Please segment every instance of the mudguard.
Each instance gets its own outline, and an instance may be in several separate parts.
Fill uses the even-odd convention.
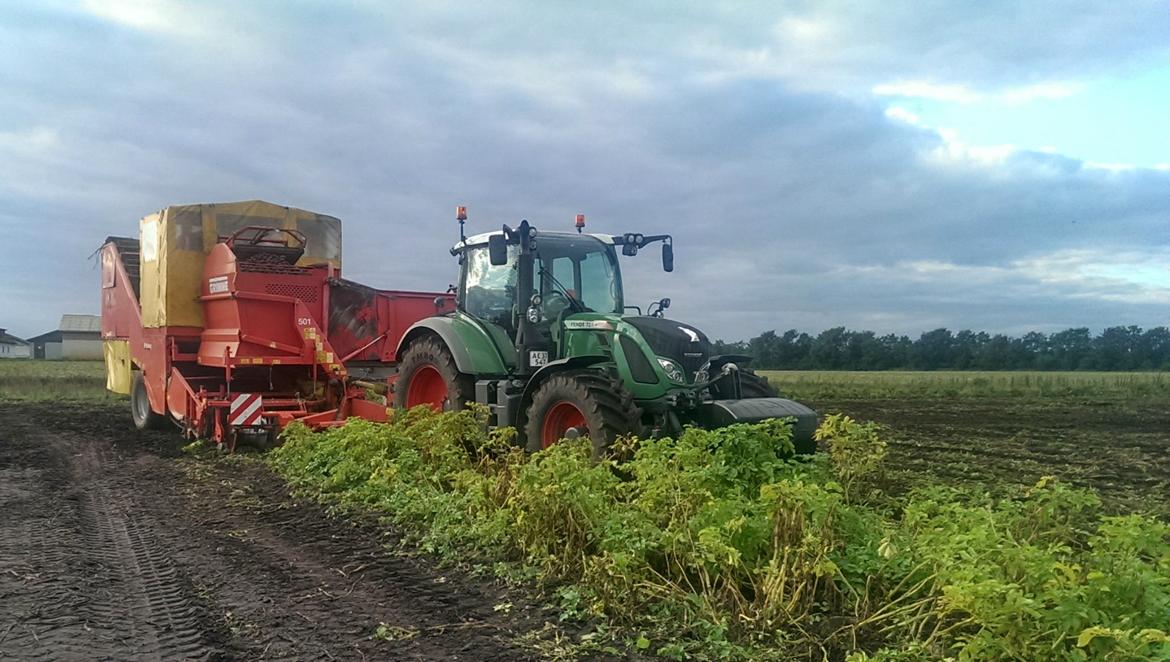
[[[483,330],[472,324],[452,316],[434,316],[416,322],[403,336],[396,351],[396,359],[400,361],[405,348],[418,337],[430,333],[438,336],[450,351],[460,372],[472,375],[503,375],[507,373],[507,368],[491,339]]]
[[[754,423],[773,418],[793,418],[792,437],[793,444],[799,453],[811,453],[816,449],[814,436],[818,423],[818,415],[814,410],[798,402],[782,398],[754,398],[734,400],[716,400],[705,402],[700,405],[700,418],[706,427],[714,428],[723,427],[737,423]]]
[[[540,384],[551,375],[566,370],[587,367],[602,362],[611,360],[609,356],[599,355],[583,355],[569,357],[552,361],[540,368],[527,383],[524,388],[520,402],[522,410],[528,404],[533,393]]]

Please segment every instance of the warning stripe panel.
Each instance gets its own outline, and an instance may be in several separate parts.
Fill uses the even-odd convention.
[[[260,394],[249,394],[245,393],[234,396],[229,407],[229,424],[233,426],[239,426],[258,425],[264,423],[261,414],[263,401]]]

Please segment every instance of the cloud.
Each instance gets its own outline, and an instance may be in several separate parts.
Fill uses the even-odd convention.
[[[1083,88],[1082,84],[1051,81],[1024,86],[1007,88],[996,92],[983,92],[975,91],[963,84],[938,84],[925,81],[900,81],[876,85],[871,88],[872,93],[878,96],[887,96],[914,99],[926,99],[951,103],[968,104],[987,102],[996,102],[1010,104],[1023,104],[1039,99],[1061,99],[1073,96],[1080,92]]]
[[[133,233],[137,217],[168,204],[259,197],[339,215],[345,223],[345,274],[375,286],[440,290],[455,280],[457,266],[446,253],[457,232],[451,209],[466,203],[475,232],[528,218],[543,229],[570,228],[575,213],[586,213],[593,231],[670,231],[676,236],[677,272],[663,275],[653,254],[623,261],[632,303],[671,295],[673,313],[725,338],[746,337],[767,328],[850,326],[909,332],[941,325],[1005,330],[1080,324],[1159,323],[1165,313],[1158,282],[1125,280],[1107,265],[1150,265],[1164,254],[1169,171],[1105,169],[1057,154],[963,143],[960,136],[926,125],[904,106],[884,107],[868,95],[876,81],[942,81],[999,94],[1058,94],[1037,81],[1074,80],[1076,66],[1125,66],[1134,56],[1103,39],[1100,51],[1056,51],[1045,42],[1022,54],[1023,25],[1004,18],[984,19],[956,4],[949,19],[933,9],[830,11],[819,4],[798,5],[789,13],[730,4],[641,7],[605,15],[592,8],[509,2],[474,8],[454,5],[293,5],[200,4],[192,26],[214,25],[218,39],[172,38],[188,18],[171,4],[127,4],[95,17],[51,6],[0,19],[0,42],[10,45],[0,73],[10,84],[0,102],[0,223],[7,238],[0,255],[15,276],[0,289],[9,328],[30,335],[50,328],[62,312],[97,312],[96,273],[87,258],[106,235]],[[1067,48],[1095,13],[1086,10],[1058,20],[1047,9],[1027,9],[1031,21],[1050,19],[1053,38]],[[1133,33],[1134,53],[1158,49],[1143,27]],[[1108,17],[1099,27],[1105,37],[1133,24]],[[917,35],[945,19],[957,25],[938,37]],[[1092,248],[1095,253],[1076,264],[1054,258]],[[1062,269],[1081,275],[1060,281]]]
[[[1082,91],[1083,85],[1076,83],[1054,81],[1007,89],[1000,94],[1000,98],[1007,103],[1026,103],[1038,99],[1062,99],[1074,96]]]
[[[873,87],[872,91],[875,95],[920,98],[959,103],[971,103],[982,99],[983,95],[974,92],[963,85],[942,85],[921,81],[905,81],[901,82],[881,84]]]
[[[1108,72],[1123,71],[1139,63],[1170,54],[1170,14],[1160,2],[1132,2],[1115,5],[993,2],[971,3],[956,1],[904,4],[834,0],[808,1],[777,8],[770,41],[756,38],[767,45],[767,61],[755,67],[815,89],[869,88],[892,80],[923,81],[950,94],[965,95],[962,86],[978,89],[1019,89],[1019,93],[1064,92],[1047,81],[1091,78]],[[729,54],[751,49],[729,39],[724,46]]]
[[[172,34],[192,34],[202,31],[203,23],[199,19],[199,14],[188,5],[168,0],[83,0],[80,5],[81,11],[111,22],[146,32]]]

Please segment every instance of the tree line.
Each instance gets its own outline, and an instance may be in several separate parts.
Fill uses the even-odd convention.
[[[791,330],[780,333],[770,330],[746,341],[726,342],[719,340],[714,342],[714,354],[745,354],[753,357],[752,368],[763,369],[891,370],[1089,370],[1114,371],[1170,369],[1170,330],[1161,326],[1145,330],[1135,326],[1115,326],[1093,335],[1088,328],[1074,328],[1049,334],[1034,331],[1018,337],[965,330],[955,332],[942,328],[922,333],[917,339],[895,334],[878,335],[871,331],[854,331],[839,327],[826,330],[815,336]]]

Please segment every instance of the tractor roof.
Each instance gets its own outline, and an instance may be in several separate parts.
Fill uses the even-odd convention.
[[[584,237],[590,237],[602,243],[611,245],[615,243],[612,235],[589,233],[583,233],[556,231],[541,231],[537,229],[536,235],[537,239],[544,237],[555,237],[569,239]],[[459,242],[452,247],[452,253],[457,252],[463,248],[487,244],[489,236],[502,234],[502,230],[482,233],[467,237],[465,241]]]

